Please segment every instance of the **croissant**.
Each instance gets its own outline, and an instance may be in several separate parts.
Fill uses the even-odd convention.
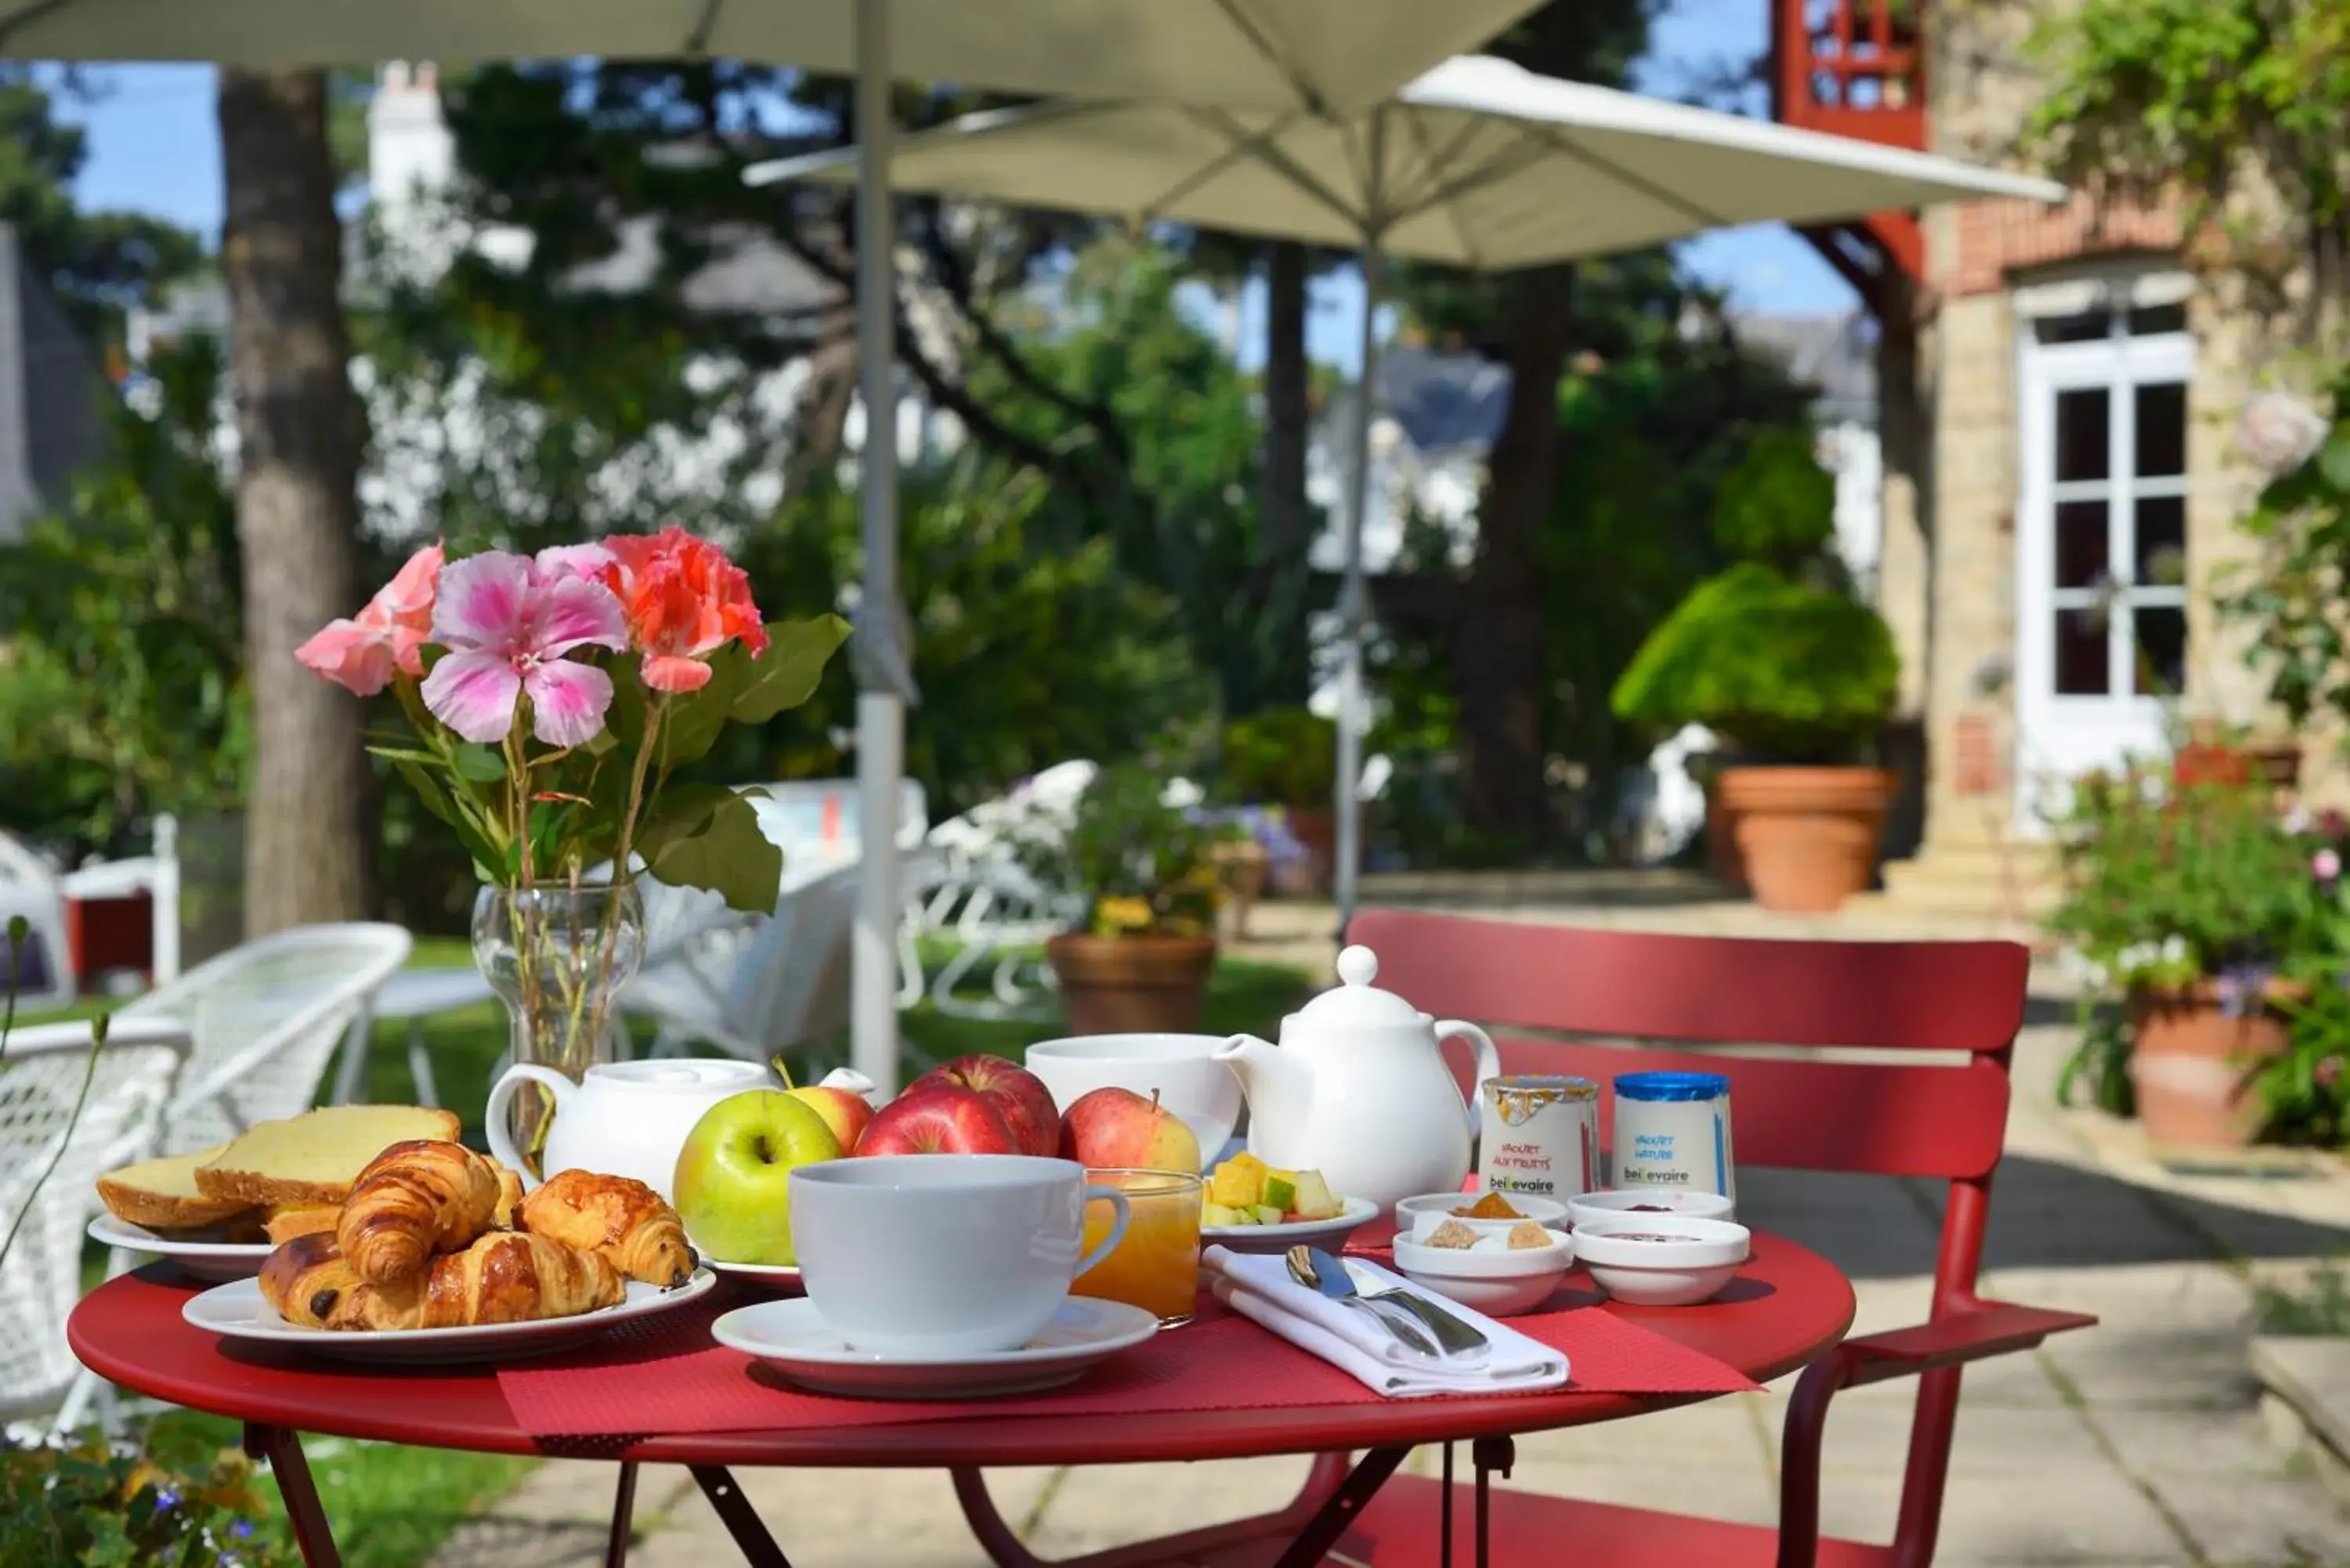
[[[575,1168],[558,1173],[525,1199],[519,1215],[524,1231],[605,1259],[625,1277],[669,1288],[685,1283],[700,1262],[675,1210],[650,1188],[631,1179],[597,1174]]]
[[[453,1142],[414,1139],[389,1146],[361,1172],[343,1207],[335,1232],[342,1251],[361,1281],[386,1285],[418,1274],[433,1254],[461,1250],[490,1228],[501,1190],[495,1168],[490,1160]]]
[[[493,1210],[492,1225],[496,1230],[514,1230],[519,1228],[519,1211],[525,1195],[521,1177],[515,1171],[493,1160],[498,1185],[498,1196]]]
[[[334,1233],[339,1225],[340,1210],[337,1205],[275,1209],[267,1213],[264,1225],[265,1236],[274,1244],[281,1244],[298,1236],[318,1232]]]
[[[497,1232],[481,1237],[463,1251],[436,1258],[421,1274],[384,1286],[361,1281],[332,1237],[319,1232],[296,1238],[276,1249],[263,1265],[260,1285],[263,1295],[285,1320],[298,1326],[333,1330],[404,1330],[521,1322],[570,1316],[620,1303],[625,1289],[617,1272],[604,1260],[522,1232]]]

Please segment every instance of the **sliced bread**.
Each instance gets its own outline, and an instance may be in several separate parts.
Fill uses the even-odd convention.
[[[455,1141],[461,1130],[460,1118],[451,1111],[397,1106],[355,1105],[319,1108],[288,1119],[258,1125],[234,1141],[195,1172],[196,1186],[207,1196],[247,1205],[286,1209],[342,1203],[364,1168],[390,1144],[414,1139]]]
[[[218,1224],[253,1206],[240,1199],[209,1197],[200,1190],[194,1174],[198,1168],[221,1153],[226,1145],[196,1152],[144,1160],[99,1176],[95,1183],[101,1201],[120,1220],[154,1231],[193,1229]]]

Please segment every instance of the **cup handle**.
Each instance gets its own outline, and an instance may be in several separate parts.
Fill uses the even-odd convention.
[[[1436,1023],[1434,1032],[1440,1044],[1454,1038],[1466,1038],[1472,1044],[1475,1053],[1474,1073],[1465,1097],[1472,1139],[1482,1134],[1482,1084],[1500,1075],[1497,1049],[1489,1035],[1481,1027],[1467,1022],[1448,1020]]]
[[[1130,1205],[1125,1194],[1112,1188],[1089,1186],[1083,1192],[1082,1202],[1106,1201],[1111,1204],[1116,1211],[1112,1228],[1107,1237],[1080,1259],[1072,1274],[1073,1279],[1087,1272],[1105,1259],[1113,1251],[1127,1231],[1130,1220]]]
[[[536,1064],[517,1064],[510,1066],[491,1089],[484,1106],[485,1133],[492,1155],[521,1178],[526,1188],[535,1189],[541,1183],[531,1175],[530,1167],[512,1142],[508,1113],[514,1097],[524,1082],[535,1082],[546,1088],[556,1102],[557,1116],[577,1085],[558,1072]]]

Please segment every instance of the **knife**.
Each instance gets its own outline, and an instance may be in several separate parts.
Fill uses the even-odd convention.
[[[1427,1324],[1448,1355],[1460,1355],[1489,1347],[1488,1336],[1423,1294],[1397,1288],[1367,1265],[1352,1258],[1337,1261],[1364,1299],[1395,1303],[1407,1309]],[[1317,1266],[1324,1259],[1317,1256]]]

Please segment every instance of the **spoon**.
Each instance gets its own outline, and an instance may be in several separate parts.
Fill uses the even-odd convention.
[[[1341,1267],[1319,1268],[1315,1250],[1303,1244],[1290,1248],[1285,1255],[1286,1269],[1293,1280],[1328,1299],[1357,1307],[1383,1327],[1399,1343],[1430,1359],[1441,1359],[1442,1351],[1418,1319],[1393,1314],[1358,1294],[1351,1280]]]

